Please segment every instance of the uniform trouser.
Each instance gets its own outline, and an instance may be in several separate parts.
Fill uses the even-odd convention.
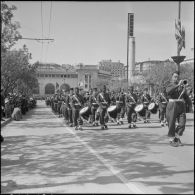
[[[166,105],[159,104],[159,117],[160,121],[164,121],[164,120],[166,117]]]
[[[100,119],[100,123],[101,125],[105,125],[105,116],[108,116],[106,115],[107,109],[108,108],[105,108],[99,107]]]
[[[69,120],[68,113],[68,109],[66,105],[62,104],[60,109],[60,113],[63,115],[64,119],[68,121]]]
[[[72,123],[73,125],[73,115],[72,108],[69,108],[68,111],[68,118],[70,119],[68,119],[71,125]]]
[[[96,119],[95,115],[96,116],[97,107],[92,106],[91,109],[92,116],[91,114],[92,123],[93,121],[94,123]]]
[[[82,119],[81,118],[79,113],[80,109],[77,109],[73,108],[72,111],[73,122],[74,126],[82,125],[83,123]]]
[[[54,102],[54,112],[57,112],[57,106],[58,104]]]
[[[60,109],[62,104],[63,103],[58,103],[57,106],[57,111],[59,115],[62,114]]]
[[[117,109],[117,119],[124,118],[125,112],[125,107],[123,104],[122,106],[118,106]]]
[[[186,117],[185,103],[181,101],[180,102],[176,102],[176,101],[174,102],[169,102],[166,108],[166,116],[168,124],[169,131],[168,132],[168,136],[170,137],[174,137],[175,135],[175,133],[177,133],[181,136],[182,136],[185,129]],[[178,120],[178,125],[175,129],[175,124],[177,118]]]
[[[135,122],[136,122],[137,115],[134,109],[134,107],[128,106],[127,107],[127,117],[128,123]]]
[[[146,120],[150,118],[150,114],[151,114],[149,110],[148,111],[148,106],[144,105],[144,106],[146,110],[145,116],[143,117],[145,121]]]

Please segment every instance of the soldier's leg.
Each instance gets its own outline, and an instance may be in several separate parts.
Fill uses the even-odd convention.
[[[132,112],[131,111],[131,107],[127,107],[127,119],[129,126],[127,127],[131,128],[131,124],[132,120],[131,116]]]
[[[100,111],[100,120],[101,128],[104,129],[105,122],[104,119],[106,110],[102,108],[101,107],[99,113]]]
[[[182,102],[178,102],[177,105],[179,112],[179,117],[178,115],[179,122],[177,127],[176,128],[175,132],[180,136],[182,136],[185,129],[186,119],[186,111],[185,104]]]
[[[177,112],[175,102],[169,102],[166,109],[166,114],[168,125],[169,130],[168,133],[168,137],[175,137],[175,123],[177,116]]]
[[[73,126],[77,127],[78,123],[77,125],[77,116],[76,109],[72,109],[72,113],[73,121]]]
[[[123,120],[125,113],[125,106],[123,106],[121,107],[120,116],[120,123],[123,124]]]
[[[69,118],[70,126],[73,126],[73,113],[72,108],[69,108],[68,112],[69,114]]]
[[[135,111],[133,109],[132,112],[131,116],[132,120],[134,129],[136,127],[137,115]]]

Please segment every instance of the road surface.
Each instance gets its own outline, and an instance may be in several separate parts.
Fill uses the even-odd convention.
[[[133,194],[137,193],[149,194],[158,193],[163,194],[172,193],[177,194],[194,193],[194,113],[187,114],[187,120],[186,129],[181,139],[185,146],[173,147],[168,144],[167,131],[167,127],[161,127],[157,119],[157,115],[152,115],[152,123],[144,124],[142,120],[137,123],[138,128],[134,129],[127,129],[128,125],[126,119],[124,125],[118,126],[113,123],[108,123],[109,130],[100,130],[100,127],[91,127],[86,124],[83,131],[77,131],[65,125],[63,118],[59,118],[53,114],[50,107],[46,106],[44,101],[38,101],[35,109],[31,110],[25,115],[21,121],[12,121],[2,128],[2,134],[6,140],[1,145],[1,193],[120,193]]]

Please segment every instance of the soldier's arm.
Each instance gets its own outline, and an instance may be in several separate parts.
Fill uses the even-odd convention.
[[[170,95],[176,92],[179,86],[180,85],[170,84],[169,84],[166,89],[166,93],[169,95]]]

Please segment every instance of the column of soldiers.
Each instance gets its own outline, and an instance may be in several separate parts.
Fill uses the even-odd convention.
[[[179,92],[175,95],[171,87],[162,87],[157,94],[153,98],[149,95],[148,88],[144,88],[143,92],[139,92],[135,91],[133,86],[129,87],[127,91],[121,88],[118,92],[116,91],[109,91],[105,85],[101,91],[96,88],[89,91],[84,94],[80,89],[76,87],[75,89],[71,88],[63,93],[61,94],[56,94],[51,97],[46,99],[46,103],[52,107],[53,111],[59,114],[59,117],[63,116],[65,120],[67,125],[71,127],[75,127],[75,130],[83,130],[82,127],[85,122],[91,123],[93,127],[94,126],[100,126],[102,130],[108,129],[108,121],[114,122],[118,125],[123,125],[125,115],[127,118],[128,128],[137,128],[136,122],[142,117],[144,123],[150,123],[150,119],[151,113],[154,114],[150,108],[149,110],[149,106],[153,103],[157,106],[159,113],[159,121],[162,127],[168,125],[169,129],[169,136],[173,136],[174,132],[175,124],[177,129],[182,129],[180,134],[181,136],[184,129],[184,124],[180,124],[185,120],[178,114],[178,116],[175,116],[174,111],[170,116],[171,109],[174,109],[169,105],[171,101],[175,100],[176,96],[179,96]],[[188,97],[185,92],[184,99],[186,100],[184,105],[191,105]],[[138,105],[143,105],[143,109],[141,111],[137,111],[136,107],[140,106]],[[110,111],[110,107],[114,107],[112,111]],[[173,138],[171,142],[174,147]],[[180,135],[178,133],[177,137]],[[178,73],[174,73],[174,75]]]
[[[67,125],[71,127],[75,127],[76,130],[82,130],[82,126],[84,121],[86,121],[80,113],[81,109],[86,108],[87,113],[89,113],[89,118],[88,116],[87,122],[92,124],[92,126],[97,126],[100,124],[102,130],[104,129],[108,129],[107,123],[110,120],[117,123],[117,125],[123,125],[124,118],[126,113],[128,124],[128,128],[136,128],[136,121],[140,118],[139,113],[135,113],[135,108],[137,104],[144,104],[145,113],[143,117],[145,123],[149,122],[150,116],[150,111],[147,109],[152,99],[149,94],[147,88],[140,94],[134,91],[134,87],[132,85],[126,92],[124,89],[120,89],[118,92],[114,91],[110,92],[104,85],[103,90],[98,91],[97,87],[93,89],[83,95],[78,87],[74,88],[76,89],[70,88],[70,89],[46,98],[46,104],[51,106],[52,110],[56,113],[61,117],[63,116],[65,120]],[[114,118],[111,117],[108,111],[108,108],[113,105],[116,105],[116,117]],[[163,120],[163,116],[161,113],[161,117]]]

